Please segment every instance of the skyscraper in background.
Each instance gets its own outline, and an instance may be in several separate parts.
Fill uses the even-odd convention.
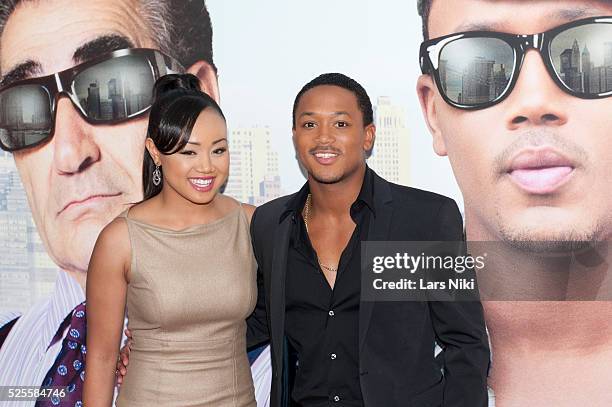
[[[86,105],[88,114],[93,118],[101,118],[101,110],[100,103],[101,105],[100,93],[100,89],[98,83],[94,82],[89,85],[88,90],[87,103]]]
[[[589,92],[590,86],[590,79],[592,68],[590,52],[585,44],[582,54],[582,60],[583,82],[583,89]]]
[[[406,112],[403,107],[392,104],[390,97],[378,97],[374,110],[374,117],[377,130],[375,144],[371,155],[367,164],[381,176],[391,182],[409,186],[410,180],[410,132],[406,125]]]
[[[572,45],[572,52],[571,56],[572,62],[572,67],[574,67],[579,71],[581,71],[580,58],[580,49],[577,38],[576,40],[575,38],[574,41]]]
[[[5,111],[5,117],[3,117],[4,122],[13,123],[13,129],[21,129],[24,122],[23,117],[23,109],[21,104],[17,98],[12,98],[7,101],[7,107],[2,111]]]
[[[110,99],[112,108],[112,119],[120,119],[125,117],[125,113],[126,109],[125,105],[126,101],[123,95],[123,83],[121,78],[113,78],[108,81],[108,99]]]
[[[462,95],[459,103],[470,104],[485,103],[495,98],[494,74],[495,60],[488,59],[483,57],[477,57],[472,59],[463,72],[462,83]]]
[[[604,93],[612,90],[612,42],[606,42],[604,45],[604,66],[597,66],[593,64],[589,54],[590,70],[588,77],[589,91],[593,93]],[[583,67],[584,65],[584,59],[583,60]],[[582,57],[584,58],[584,52]]]
[[[257,205],[281,195],[278,153],[273,146],[269,127],[252,127],[250,128],[238,128],[231,131],[229,137],[230,161],[230,174],[225,193],[242,202],[253,204]]]
[[[570,88],[581,92],[583,88],[583,79],[581,63],[581,55],[578,41],[575,38],[572,45],[572,48],[568,48],[563,51],[560,56],[561,68],[561,75]],[[590,59],[590,56],[587,50],[586,56]],[[584,51],[582,56],[585,56]]]
[[[257,206],[261,205],[271,200],[283,195],[281,182],[280,175],[267,174],[264,178],[259,184],[259,196],[255,198],[253,204]]]
[[[612,42],[605,42],[604,45],[604,66],[612,66]]]

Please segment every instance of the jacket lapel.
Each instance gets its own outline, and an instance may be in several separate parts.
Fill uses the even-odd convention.
[[[282,361],[284,337],[285,305],[285,281],[288,252],[292,222],[292,216],[287,216],[280,224],[274,239],[272,264],[271,273],[270,306],[271,336],[272,342],[276,347],[274,354],[274,362],[277,369],[282,369]]]
[[[389,183],[374,173],[374,203],[376,215],[371,218],[368,230],[367,241],[384,241],[388,240],[391,221],[393,213],[391,189]],[[373,309],[375,303],[362,301],[360,304],[359,319],[359,349],[361,350],[364,344]],[[362,268],[361,273],[368,272]],[[362,260],[362,267],[366,265]]]

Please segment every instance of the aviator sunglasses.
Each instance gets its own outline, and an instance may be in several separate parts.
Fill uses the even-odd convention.
[[[457,108],[471,110],[487,108],[504,100],[513,90],[527,51],[533,48],[540,52],[547,70],[554,81],[561,89],[571,95],[585,99],[603,98],[612,95],[612,17],[605,16],[577,20],[538,34],[520,35],[488,31],[473,31],[456,33],[424,41],[420,48],[420,65],[423,74],[432,74],[439,92],[447,103]]]
[[[6,151],[16,151],[36,146],[53,138],[57,105],[60,95],[66,95],[84,119],[91,124],[116,124],[136,117],[144,113],[151,107],[153,85],[158,78],[166,74],[182,72],[183,68],[177,61],[157,50],[140,48],[114,51],[52,75],[22,80],[0,87],[0,147]]]

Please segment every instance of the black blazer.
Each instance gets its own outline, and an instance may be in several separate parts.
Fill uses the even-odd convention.
[[[486,379],[490,355],[481,304],[477,302],[362,302],[359,311],[359,369],[361,390],[366,407],[388,407],[399,406],[422,407],[487,407]],[[284,331],[285,313],[285,280],[288,248],[293,221],[291,216],[280,219],[293,195],[276,199],[257,208],[250,224],[254,250],[258,265],[258,301],[255,311],[248,320],[248,342],[250,347],[270,340],[273,372],[271,392],[271,407],[284,407],[290,405],[288,349]],[[370,220],[368,241],[463,241],[462,216],[453,200],[437,194],[393,184],[374,174],[374,205],[376,213]],[[433,354],[434,339],[442,346],[443,351],[440,357],[444,371],[444,376]]]

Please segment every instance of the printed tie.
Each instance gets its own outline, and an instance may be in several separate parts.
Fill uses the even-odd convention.
[[[71,316],[68,328],[68,332],[62,343],[61,350],[56,360],[47,374],[42,386],[57,386],[65,388],[67,393],[62,397],[52,397],[49,399],[40,400],[36,402],[35,407],[52,407],[56,406],[69,407],[82,407],[82,397],[83,385],[85,377],[85,371],[86,339],[85,341],[86,327],[85,302],[83,302],[74,309]]]

